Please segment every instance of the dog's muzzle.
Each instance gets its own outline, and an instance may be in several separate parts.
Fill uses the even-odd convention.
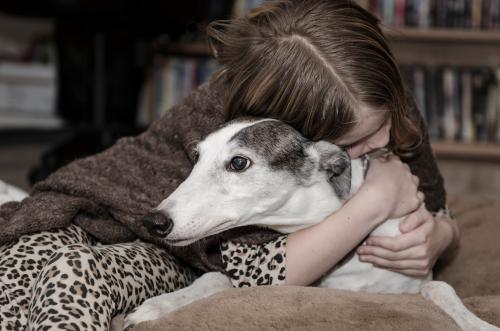
[[[166,237],[172,230],[173,226],[173,222],[171,218],[167,216],[160,212],[156,212],[149,213],[144,217],[143,222],[144,226],[147,228],[149,233],[154,236],[159,237]]]

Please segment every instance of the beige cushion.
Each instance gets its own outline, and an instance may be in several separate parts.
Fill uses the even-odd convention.
[[[241,289],[232,289],[191,304],[156,321],[140,323],[133,330],[322,330],[459,330],[458,326],[436,306],[417,295],[394,295],[372,294],[306,287],[290,287],[284,286]],[[471,197],[450,197],[450,207],[458,222],[461,230],[461,245],[454,260],[438,267],[436,271],[436,278],[447,282],[454,287],[469,309],[488,322],[500,326],[500,198],[475,196]],[[114,319],[114,326],[119,328],[121,317]]]

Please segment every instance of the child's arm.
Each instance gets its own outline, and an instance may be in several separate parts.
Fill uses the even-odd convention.
[[[402,216],[417,208],[423,200],[423,195],[417,192],[418,179],[410,173],[408,167],[395,158],[388,161],[380,160],[372,161],[365,183],[355,195],[342,207],[322,222],[311,227],[277,239],[265,245],[248,245],[229,243],[222,245],[222,257],[226,273],[232,280],[234,286],[281,285],[309,285],[329,270],[364,239],[372,229],[387,218]]]
[[[378,225],[387,219],[400,217],[418,208],[423,200],[423,195],[418,192],[418,179],[410,174],[409,168],[395,157],[387,161],[377,160],[372,161],[365,181],[358,192],[342,207],[322,222],[309,228],[290,234],[288,238],[286,266],[287,270],[286,283],[290,285],[309,285],[329,270],[354,248]]]

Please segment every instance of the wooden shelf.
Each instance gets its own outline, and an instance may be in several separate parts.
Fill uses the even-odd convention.
[[[437,28],[433,29],[427,28],[384,28],[384,32],[388,39],[394,42],[398,41],[417,42],[469,43],[474,44],[495,43],[500,44],[500,30],[481,30],[459,29],[447,29]]]
[[[383,28],[397,61],[402,64],[444,65],[455,66],[483,66],[500,67],[500,30],[493,30],[433,29],[408,28]],[[155,45],[155,49],[159,52],[173,55],[196,56],[211,56],[207,43],[199,41],[197,42],[177,42],[166,45],[162,44]]]
[[[500,67],[500,30],[491,31],[487,30],[440,29],[416,29],[405,28],[401,29],[386,29],[385,32],[388,38],[390,46],[398,62],[402,64],[418,64],[436,66],[440,65],[451,66],[481,66]]]
[[[431,144],[434,151],[438,159],[440,158],[445,159],[455,159],[475,161],[500,161],[500,143],[464,143],[440,141],[433,141]]]
[[[55,115],[50,114],[46,114],[28,113],[20,111],[0,111],[0,130],[16,129],[21,128],[30,128],[46,130],[57,129],[61,128],[64,124],[63,120],[62,120]]]

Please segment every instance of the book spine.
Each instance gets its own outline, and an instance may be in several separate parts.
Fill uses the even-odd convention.
[[[482,0],[482,5],[481,24],[481,29],[488,29],[490,28],[490,24],[491,4],[491,0]]]
[[[451,68],[445,68],[443,74],[443,89],[444,111],[444,115],[442,119],[442,123],[444,131],[444,139],[450,141],[454,140],[456,128],[455,125],[453,105],[453,95],[454,81],[453,72]]]
[[[405,18],[404,18],[406,26],[411,27],[413,27],[413,23],[412,18],[413,12],[414,0],[406,0],[405,13]]]
[[[492,15],[492,28],[495,29],[500,29],[500,0],[494,0],[494,3]]]
[[[394,15],[395,11],[395,0],[384,0],[383,3],[383,18],[385,22],[386,25],[390,26],[394,26],[395,24],[395,19]]]
[[[425,82],[424,71],[422,67],[416,66],[413,72],[414,90],[413,88],[416,103],[423,118],[426,123],[427,121],[427,112],[425,98],[426,100],[425,87]]]
[[[430,122],[432,118],[432,114],[435,113],[434,105],[433,86],[432,77],[433,79],[433,68],[428,67],[424,67],[424,83],[425,95],[426,121],[428,127]]]
[[[428,0],[429,2],[429,27],[436,27],[437,25],[437,1],[439,0]]]
[[[462,105],[461,94],[460,94],[462,86],[461,75],[461,69],[457,67],[452,68],[453,76],[453,92],[452,96],[453,114],[453,119],[455,128],[454,133],[454,140],[459,141],[462,139],[462,109],[461,111]]]
[[[421,0],[420,5],[418,12],[418,26],[423,28],[427,28],[430,27],[430,0]]]
[[[473,28],[472,27],[472,0],[465,0],[464,7],[464,28],[469,29]]]
[[[446,24],[446,1],[444,0],[436,0],[436,15],[435,26],[438,27],[444,27]]]
[[[472,9],[471,7],[472,13],[472,28],[475,29],[479,29],[481,28],[482,14],[482,0],[472,0]]]
[[[435,79],[436,79],[435,85],[436,91],[436,112],[435,117],[436,121],[437,135],[438,138],[443,139],[444,137],[444,124],[443,126],[444,118],[444,97],[443,82],[443,78],[444,68],[440,67],[436,71]]]
[[[383,19],[383,0],[371,0],[370,6],[370,10],[372,13],[373,14],[380,19]]]
[[[486,141],[487,139],[487,74],[487,70],[484,68],[474,70],[473,83],[473,115],[477,141]]]
[[[405,14],[406,0],[396,0],[395,11],[395,26],[397,27],[401,27],[405,26]]]
[[[500,68],[496,68],[494,75],[495,74],[497,90],[497,94],[496,113],[496,129],[495,140],[496,142],[500,142]]]
[[[494,141],[496,136],[497,112],[498,90],[497,84],[489,83],[487,91],[486,119],[487,141]],[[495,79],[494,74],[495,73],[491,73],[491,79]]]
[[[427,117],[428,119],[428,128],[430,137],[436,139],[441,138],[441,129],[440,120],[441,122],[440,114],[442,110],[442,97],[441,99],[442,83],[441,85],[442,72],[440,68],[433,68],[430,73],[429,80],[430,78],[429,91],[428,95],[431,98],[430,103],[429,113]]]
[[[466,24],[466,16],[465,18],[466,10],[466,1],[469,1],[467,0],[458,0],[457,11],[458,16],[457,23],[457,28],[465,28]]]
[[[472,119],[472,82],[471,73],[470,69],[464,69],[461,75],[462,85],[461,91],[462,99],[462,129],[461,135],[462,141],[467,143],[471,143],[475,140],[474,129]]]

